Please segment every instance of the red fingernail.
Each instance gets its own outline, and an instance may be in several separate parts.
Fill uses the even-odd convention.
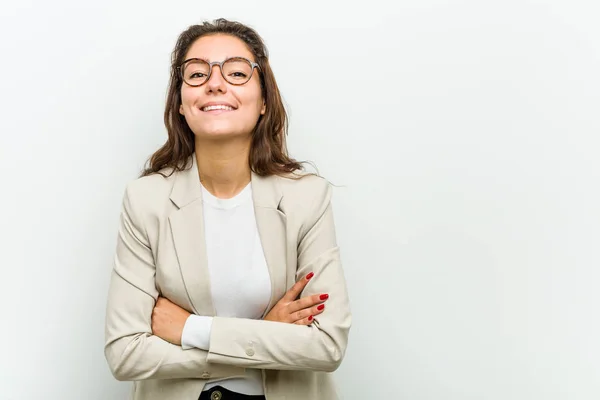
[[[329,295],[327,294],[323,294],[320,296],[320,300],[327,300],[329,297]]]
[[[308,320],[311,321],[313,320],[313,316],[311,316],[313,315],[309,316]]]
[[[325,307],[325,305],[323,304],[320,305],[316,308],[320,311],[324,309]]]
[[[309,280],[314,276],[314,273],[312,272],[310,273],[306,276],[306,279]]]

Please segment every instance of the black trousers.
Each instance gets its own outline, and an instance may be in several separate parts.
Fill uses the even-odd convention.
[[[266,400],[264,395],[249,395],[237,393],[229,390],[220,386],[216,386],[208,390],[202,392],[198,400]]]

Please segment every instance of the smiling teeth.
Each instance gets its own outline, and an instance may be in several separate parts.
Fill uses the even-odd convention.
[[[209,106],[202,108],[202,111],[223,110],[233,110],[233,108],[229,106],[223,105],[212,105],[214,106]]]

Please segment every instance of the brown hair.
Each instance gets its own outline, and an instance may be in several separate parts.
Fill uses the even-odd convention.
[[[171,70],[164,115],[164,121],[168,135],[167,142],[149,158],[141,176],[157,173],[164,168],[172,169],[171,173],[183,170],[186,166],[188,158],[195,152],[195,137],[184,116],[179,113],[181,98],[180,88],[183,82],[178,67],[183,61],[191,45],[202,36],[224,34],[238,38],[245,43],[259,65],[259,76],[263,98],[266,105],[266,112],[259,119],[253,131],[249,159],[249,165],[252,171],[261,176],[276,175],[284,175],[303,169],[302,163],[288,157],[285,139],[288,131],[288,118],[275,78],[268,61],[268,51],[262,39],[255,30],[241,23],[222,19],[217,19],[212,22],[205,21],[200,25],[193,25],[180,34],[171,57]]]

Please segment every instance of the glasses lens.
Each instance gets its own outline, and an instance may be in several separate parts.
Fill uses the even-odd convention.
[[[223,74],[226,80],[230,83],[236,85],[244,84],[250,79],[252,72],[252,65],[248,61],[243,59],[234,58],[226,61],[223,65]]]
[[[187,84],[194,86],[203,84],[206,80],[208,76],[210,67],[209,64],[204,61],[198,60],[194,60],[186,63],[183,67],[183,78]]]

